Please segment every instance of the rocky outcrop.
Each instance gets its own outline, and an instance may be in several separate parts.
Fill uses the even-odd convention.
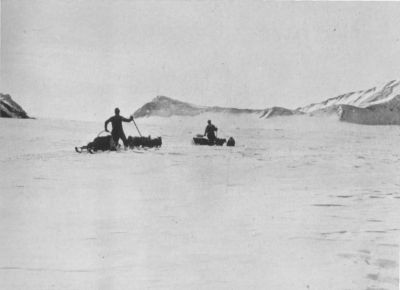
[[[9,118],[30,118],[27,114],[22,108],[22,107],[13,100],[10,95],[6,94],[0,94],[0,117]]]

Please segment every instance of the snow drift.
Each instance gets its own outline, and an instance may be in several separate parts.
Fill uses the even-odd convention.
[[[10,95],[6,94],[0,94],[0,117],[11,118],[29,118],[29,117],[26,112],[22,109],[22,107],[13,100]]]
[[[289,116],[299,114],[303,114],[305,113],[295,110],[291,110],[286,108],[280,107],[271,107],[273,108],[268,108],[264,110],[260,117],[261,118],[265,118],[265,119],[277,116]]]

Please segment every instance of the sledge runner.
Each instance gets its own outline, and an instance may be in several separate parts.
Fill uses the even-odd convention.
[[[115,145],[117,146],[120,138],[123,141],[125,149],[127,148],[128,144],[127,139],[123,130],[122,123],[123,122],[129,122],[133,121],[133,116],[132,116],[128,119],[124,117],[120,116],[120,112],[119,108],[115,108],[115,115],[106,120],[105,125],[105,131],[108,132],[108,125],[111,121],[112,127],[112,129],[111,134]]]

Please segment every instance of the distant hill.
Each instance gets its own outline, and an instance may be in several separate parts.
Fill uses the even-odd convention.
[[[0,117],[9,118],[30,118],[27,114],[22,108],[22,107],[13,100],[10,95],[6,94],[0,94]]]
[[[147,103],[136,111],[135,110],[134,117],[136,118],[154,116],[166,117],[175,116],[193,116],[198,115],[204,113],[219,113],[242,114],[261,114],[264,110],[242,109],[232,108],[228,108],[213,106],[215,107],[205,106],[200,106],[184,102],[167,97],[163,96],[158,96],[151,101],[152,102]]]

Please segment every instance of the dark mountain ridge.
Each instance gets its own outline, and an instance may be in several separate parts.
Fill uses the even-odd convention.
[[[10,95],[6,94],[0,94],[0,117],[7,118],[21,118],[25,119],[30,118],[28,115],[21,106],[12,99]]]
[[[134,117],[136,118],[153,116],[168,117],[176,115],[177,116],[193,116],[198,115],[204,113],[219,113],[242,114],[259,114],[264,110],[242,109],[234,108],[230,108],[215,106],[200,106],[189,103],[183,102],[178,100],[163,96],[158,96],[151,101],[152,102],[147,103],[136,111],[135,110]]]

